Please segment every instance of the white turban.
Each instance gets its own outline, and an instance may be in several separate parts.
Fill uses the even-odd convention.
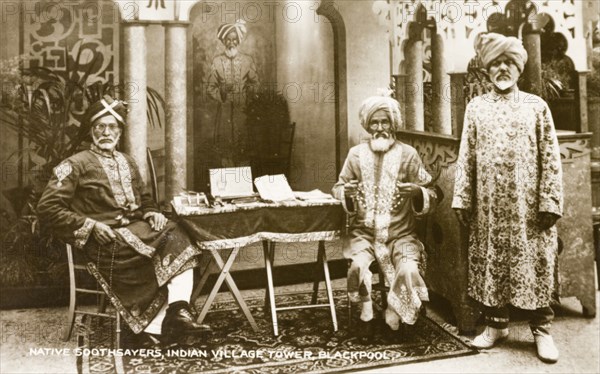
[[[392,127],[392,130],[397,130],[402,124],[399,102],[388,96],[372,96],[363,101],[359,110],[359,118],[363,127],[368,130],[371,117],[378,110],[382,110],[386,111],[390,119]]]
[[[112,98],[110,95],[104,95],[103,98],[89,105],[84,116],[84,122],[86,126],[90,126],[98,119],[107,115],[113,115],[120,125],[125,125],[128,106],[126,102]]]
[[[480,34],[475,40],[475,49],[478,56],[486,70],[493,61],[502,55],[505,55],[515,62],[521,73],[523,70],[528,58],[528,54],[520,40],[514,37],[507,37],[503,35],[495,33],[489,33],[487,34]]]
[[[217,36],[219,40],[223,41],[228,34],[233,31],[237,33],[238,39],[241,42],[244,38],[247,31],[244,20],[238,20],[234,23],[228,24],[224,24],[219,27],[217,32]]]

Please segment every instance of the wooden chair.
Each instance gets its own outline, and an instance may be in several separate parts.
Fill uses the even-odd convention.
[[[150,185],[152,189],[152,195],[154,200],[156,204],[160,206],[160,193],[159,184],[164,182],[164,173],[158,176],[157,170],[164,170],[165,150],[164,148],[155,150],[151,150],[150,148],[147,148],[147,160],[149,172],[150,180]]]
[[[70,283],[70,298],[67,324],[64,329],[63,334],[63,340],[68,341],[71,337],[75,321],[76,315],[82,315],[82,318],[87,315],[111,319],[114,319],[116,327],[115,334],[115,348],[120,349],[120,335],[121,331],[120,322],[120,316],[116,309],[111,313],[106,313],[106,297],[103,290],[98,287],[94,288],[87,288],[81,285],[79,279],[84,275],[81,273],[89,274],[88,266],[95,266],[93,263],[85,264],[75,255],[70,244],[66,244],[67,257]],[[98,296],[98,307],[97,311],[90,311],[77,308],[79,304],[78,294],[93,294]]]

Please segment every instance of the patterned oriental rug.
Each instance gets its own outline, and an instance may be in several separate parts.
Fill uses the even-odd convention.
[[[176,347],[143,352],[122,349],[118,351],[110,349],[111,327],[93,320],[86,321],[85,326],[79,326],[84,329],[82,351],[78,359],[78,371],[85,373],[253,373],[329,373],[362,370],[473,354],[478,352],[427,317],[421,317],[415,325],[403,327],[395,334],[388,334],[382,321],[378,326],[373,344],[362,345],[348,326],[347,300],[345,291],[335,291],[339,329],[334,333],[328,308],[319,309],[293,310],[278,313],[280,336],[273,337],[269,311],[264,309],[264,299],[248,299],[247,302],[259,326],[260,332],[255,334],[234,301],[215,302],[205,321],[210,324],[214,331],[211,337],[203,341],[196,338]],[[278,306],[307,303],[311,294],[277,295]]]

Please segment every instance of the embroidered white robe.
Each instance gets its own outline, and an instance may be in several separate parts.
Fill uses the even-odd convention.
[[[354,180],[359,182],[360,196],[356,214],[352,219],[350,230],[350,244],[344,250],[344,256],[353,261],[348,274],[348,290],[353,302],[359,301],[359,289],[367,292],[361,298],[370,298],[371,288],[371,274],[368,268],[372,261],[377,261],[385,276],[384,282],[391,286],[387,298],[388,308],[399,315],[401,321],[408,324],[415,324],[423,300],[428,300],[428,292],[422,276],[425,264],[425,251],[415,232],[415,217],[426,214],[434,208],[437,197],[435,191],[427,186],[432,178],[426,171],[416,150],[410,146],[397,141],[390,150],[384,153],[374,153],[368,143],[357,145],[350,150],[338,180],[333,189],[334,196],[344,202],[344,184]],[[405,198],[399,199],[396,192],[396,184],[410,182],[421,186],[422,196],[414,200]]]

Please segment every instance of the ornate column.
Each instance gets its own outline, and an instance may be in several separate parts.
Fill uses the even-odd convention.
[[[523,39],[523,43],[528,55],[528,61],[525,67],[525,75],[529,84],[528,89],[529,92],[536,95],[540,95],[542,91],[542,77],[541,54],[541,39],[539,30],[532,30],[530,29],[524,33]],[[529,28],[526,25],[525,29]]]
[[[401,117],[403,122],[403,126],[406,127],[407,120],[406,119],[406,74],[396,74],[391,76],[394,81],[395,95],[396,100],[398,101],[400,105]]]
[[[451,123],[452,129],[451,134],[455,136],[461,137],[463,125],[465,109],[466,105],[464,88],[466,73],[456,72],[458,73],[450,73],[451,91]]]
[[[123,49],[124,65],[124,83],[126,99],[129,104],[129,109],[127,117],[127,127],[124,134],[124,141],[125,151],[134,158],[139,167],[142,178],[147,181],[147,163],[146,159],[147,137],[147,103],[146,99],[147,95],[146,34],[146,25],[136,22],[130,23],[122,23],[123,27],[124,45]]]
[[[423,88],[423,43],[420,33],[415,32],[407,42],[405,47],[406,77],[406,89],[405,93],[406,97],[406,129],[420,131],[424,131],[424,111]],[[421,30],[418,26],[414,28]]]
[[[579,132],[584,133],[590,131],[589,121],[588,114],[588,104],[587,83],[587,79],[588,71],[579,71],[578,74],[578,83],[577,98],[579,102],[580,122]],[[593,137],[594,139],[598,136],[594,133]]]
[[[165,199],[169,201],[175,196],[187,188],[186,148],[187,128],[187,95],[186,83],[187,23],[178,22],[165,24],[165,91],[166,109],[165,144]]]
[[[442,36],[435,33],[432,36],[432,78],[433,98],[432,102],[433,122],[434,132],[442,134],[452,134],[450,91],[450,77],[447,73],[446,66],[446,60],[444,56],[444,49]]]

